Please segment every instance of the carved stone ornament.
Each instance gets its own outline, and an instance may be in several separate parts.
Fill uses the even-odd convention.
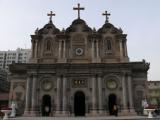
[[[42,28],[43,29],[38,30],[38,35],[46,34],[50,33],[55,34],[57,34],[61,31],[59,29],[55,27],[55,26],[52,22],[47,24]]]
[[[43,80],[41,84],[42,89],[45,91],[50,91],[53,87],[53,82],[49,80]]]
[[[78,29],[79,25],[82,27],[82,31],[85,32],[92,32],[92,29],[88,26],[84,20],[80,19],[75,19],[77,20],[74,20],[70,26],[70,28],[69,26],[66,30],[66,33],[74,32],[78,30],[77,27]]]
[[[82,79],[78,80],[77,79],[73,79],[72,82],[72,86],[75,87],[86,87],[87,85],[86,81],[87,83],[87,81]]]
[[[116,81],[116,80],[111,79],[106,81],[106,85],[108,89],[113,90],[117,88],[118,86],[117,82]]]

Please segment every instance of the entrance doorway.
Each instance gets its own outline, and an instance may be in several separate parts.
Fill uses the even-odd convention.
[[[50,95],[44,95],[42,99],[42,116],[49,116],[51,112],[51,99]]]
[[[74,98],[74,112],[75,116],[85,116],[85,96],[83,92],[79,91],[75,93]]]
[[[114,105],[118,104],[117,103],[117,98],[115,94],[110,94],[108,97],[108,103],[109,113],[110,115],[114,115],[114,113],[113,109]]]

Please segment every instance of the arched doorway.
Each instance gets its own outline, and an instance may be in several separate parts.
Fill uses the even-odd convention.
[[[42,99],[42,116],[49,116],[51,112],[51,99],[50,95],[44,95]]]
[[[115,94],[110,94],[108,97],[108,105],[109,113],[110,115],[114,115],[113,106],[117,104],[117,98]]]
[[[79,91],[75,93],[74,98],[74,112],[75,116],[85,116],[85,96],[83,92]]]

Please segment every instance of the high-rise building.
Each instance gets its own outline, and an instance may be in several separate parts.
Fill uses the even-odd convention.
[[[147,82],[148,88],[148,99],[150,104],[156,105],[160,106],[160,81],[149,81]]]
[[[15,50],[1,51],[0,52],[0,69],[2,69],[8,71],[9,67],[10,64],[15,63],[27,63],[29,61],[31,50],[29,49],[24,49],[18,48]]]

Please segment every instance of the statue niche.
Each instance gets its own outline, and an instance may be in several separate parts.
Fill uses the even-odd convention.
[[[44,56],[47,57],[51,57],[52,55],[52,43],[50,38],[46,39],[45,38],[44,44],[45,42],[44,47]]]
[[[46,47],[46,51],[50,51],[51,49],[51,41],[49,40],[47,40]]]
[[[104,45],[105,55],[112,55],[113,53],[114,48],[113,47],[113,39],[110,37],[106,37],[104,40]]]

